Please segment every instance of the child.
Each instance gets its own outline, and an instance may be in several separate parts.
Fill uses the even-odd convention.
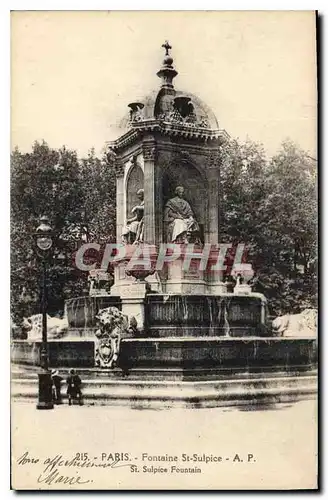
[[[82,405],[82,395],[81,386],[82,382],[81,379],[74,369],[71,369],[68,377],[66,383],[67,381],[67,392],[69,405],[73,404],[72,403],[72,399],[76,399],[77,398],[79,402],[79,405]]]
[[[52,375],[53,389],[54,401],[56,404],[60,404],[62,403],[61,396],[61,386],[62,378],[59,374],[58,370],[52,370],[51,375]]]

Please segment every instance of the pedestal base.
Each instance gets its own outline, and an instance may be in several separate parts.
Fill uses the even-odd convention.
[[[215,282],[209,283],[207,285],[207,294],[210,295],[216,296],[220,296],[224,295],[228,293],[227,288],[227,284],[221,281],[217,281],[219,282]]]
[[[149,286],[152,293],[163,293],[163,289],[161,281],[159,276],[157,272],[155,272],[155,273],[147,277],[145,280]]]
[[[235,286],[233,291],[235,295],[250,295],[252,292],[252,287],[246,284],[241,284]]]
[[[147,284],[144,282],[133,282],[127,287],[122,287],[121,291],[122,313],[126,315],[131,319],[131,317],[135,317],[137,324],[138,329],[142,331],[144,330],[145,322],[145,306],[144,301],[146,294]]]
[[[184,270],[184,258],[178,258],[177,260],[170,262],[167,268],[167,279],[165,285],[165,293],[171,294],[192,295],[202,295],[206,293],[206,284],[204,280],[204,272],[198,269],[199,264],[194,261]],[[185,258],[187,258],[186,254]]]
[[[167,280],[165,288],[167,294],[178,295],[178,294],[183,295],[205,295],[205,281],[192,281],[184,279],[182,280]]]

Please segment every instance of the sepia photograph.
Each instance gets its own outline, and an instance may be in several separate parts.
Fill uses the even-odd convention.
[[[10,298],[11,484],[12,490],[231,491],[318,490],[318,288],[317,13],[313,11],[171,11],[15,10],[11,12]]]

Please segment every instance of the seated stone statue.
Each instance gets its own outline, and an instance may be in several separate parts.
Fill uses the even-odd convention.
[[[139,205],[134,206],[131,211],[134,216],[127,220],[127,223],[125,227],[123,227],[122,233],[122,237],[123,243],[128,244],[136,244],[143,241],[144,215],[144,190],[140,188],[137,192],[137,196],[140,201]]]
[[[189,203],[183,198],[184,193],[184,189],[182,186],[178,186],[175,190],[176,196],[168,201],[165,206],[164,213],[164,221],[167,225],[167,242],[180,243],[197,242],[199,239],[199,227]]]

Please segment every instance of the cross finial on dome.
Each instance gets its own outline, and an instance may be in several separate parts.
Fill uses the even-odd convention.
[[[162,43],[162,46],[165,50],[166,51],[165,55],[168,56],[169,54],[169,50],[173,48],[172,47],[169,43],[167,39],[163,45]]]
[[[179,73],[174,69],[173,64],[173,59],[169,52],[172,47],[167,40],[161,45],[165,50],[165,54],[161,69],[156,73],[162,80],[162,88],[173,89],[173,84],[172,82],[174,77]]]

